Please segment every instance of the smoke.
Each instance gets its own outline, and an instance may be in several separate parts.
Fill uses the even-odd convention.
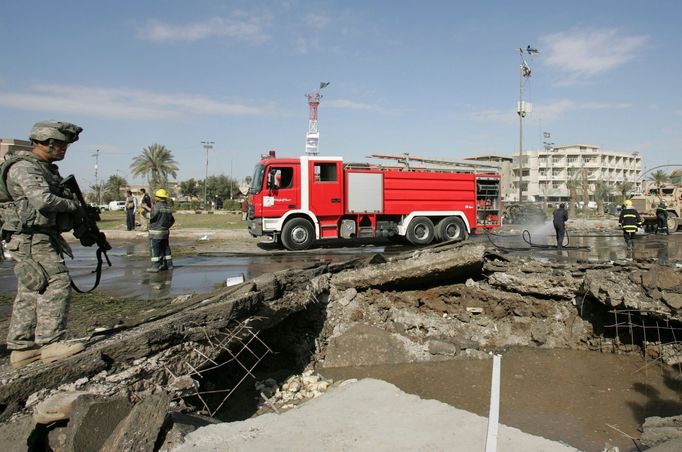
[[[552,221],[547,221],[541,224],[536,223],[534,224],[522,225],[522,227],[530,233],[530,238],[533,244],[548,245],[556,245],[556,236]]]

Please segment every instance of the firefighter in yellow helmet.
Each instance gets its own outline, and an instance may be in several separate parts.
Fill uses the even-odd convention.
[[[633,239],[635,234],[642,222],[640,215],[635,208],[633,208],[631,199],[625,200],[619,216],[619,226],[622,228],[626,244],[628,249],[632,249],[634,245]]]
[[[151,258],[151,266],[146,271],[154,273],[164,270],[171,270],[173,267],[171,251],[169,243],[169,230],[173,225],[175,221],[171,208],[168,202],[169,195],[165,189],[158,189],[155,193],[155,202],[151,209],[148,232],[149,234]]]

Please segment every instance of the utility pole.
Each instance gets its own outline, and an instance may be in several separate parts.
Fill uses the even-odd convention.
[[[232,164],[233,162],[231,158],[230,161],[230,172],[229,191],[229,197],[231,201],[232,199],[232,191],[233,177]]]
[[[96,158],[95,167],[94,166],[95,174],[95,186],[97,190],[97,198],[98,206],[102,204],[101,197],[101,187],[98,181],[98,166],[99,154],[100,150],[98,149],[97,149],[95,154],[91,155]]]
[[[208,166],[208,154],[209,150],[213,148],[214,142],[210,141],[201,141],[202,144],[206,152],[205,170],[204,189],[204,195],[205,209],[207,210],[208,203],[207,194],[207,188]]]
[[[519,48],[520,62],[520,77],[519,100],[517,107],[517,112],[519,116],[519,148],[518,177],[518,186],[519,192],[518,197],[518,201],[521,202],[523,189],[522,183],[523,175],[523,119],[525,118],[526,114],[532,112],[532,104],[524,102],[523,97],[524,87],[526,79],[531,78],[531,69],[524,58],[524,52],[531,56],[540,53],[537,49],[532,48],[529,44],[526,49]]]

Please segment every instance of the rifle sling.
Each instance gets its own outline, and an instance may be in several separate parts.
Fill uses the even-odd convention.
[[[106,252],[103,248],[99,247],[96,252],[97,262],[96,269],[92,273],[96,273],[96,279],[94,285],[91,289],[85,291],[78,288],[74,282],[71,278],[70,285],[75,291],[79,293],[88,293],[93,291],[99,285],[101,277],[102,265],[103,264],[102,255],[103,253],[109,266],[111,266],[111,263]]]

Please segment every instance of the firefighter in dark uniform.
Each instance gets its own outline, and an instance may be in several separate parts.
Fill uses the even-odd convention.
[[[623,230],[623,232],[626,243],[628,249],[632,249],[634,245],[633,240],[635,234],[642,222],[641,218],[637,210],[632,207],[632,200],[625,200],[619,218],[619,225]]]
[[[561,203],[558,208],[554,211],[553,216],[553,225],[555,229],[557,244],[557,249],[562,249],[566,230],[565,227],[565,223],[568,219],[568,214],[565,208],[565,204]]]
[[[169,230],[173,225],[175,221],[171,207],[167,204],[168,194],[165,189],[158,189],[155,193],[155,202],[151,210],[148,231],[150,243],[151,261],[151,267],[146,271],[154,273],[164,270],[171,270],[173,267],[171,251],[169,243]]]
[[[663,229],[669,235],[668,225],[667,227],[668,214],[665,202],[661,201],[657,207],[656,211],[657,223],[655,234],[658,234],[659,231],[663,232]]]

